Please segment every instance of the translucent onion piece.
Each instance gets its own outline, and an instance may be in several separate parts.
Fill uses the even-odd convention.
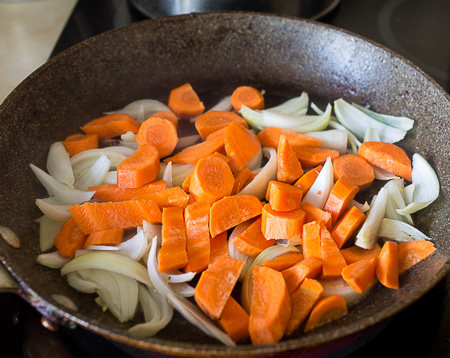
[[[53,197],[52,198],[38,199],[37,198],[35,202],[44,215],[53,220],[65,222],[71,215],[68,204],[63,204]]]
[[[202,137],[198,134],[193,134],[195,135],[186,136],[179,138],[176,146],[174,150],[181,150],[198,142],[201,138]]]
[[[377,131],[369,126],[366,129],[363,140],[364,142],[373,141],[377,141],[377,142],[381,141],[380,137]]]
[[[147,240],[151,241],[153,237],[157,236],[157,241],[159,246],[161,244],[162,236],[162,225],[160,224],[153,224],[148,222],[144,220],[143,223],[143,230],[145,237],[146,235]]]
[[[170,108],[162,102],[152,99],[142,99],[133,102],[129,104],[122,109],[110,112],[106,112],[106,114],[122,113],[127,114],[134,118],[138,121],[138,117],[146,119],[152,115],[158,112],[164,111],[168,112],[172,112]],[[143,108],[143,113],[141,112]]]
[[[188,282],[192,280],[195,276],[196,272],[189,272],[185,273],[181,272],[178,270],[176,270],[163,274],[167,276],[167,282],[170,283],[177,283]]]
[[[109,171],[111,164],[111,160],[105,155],[101,155],[95,162],[88,171],[87,171],[77,179],[74,185],[75,188],[84,191],[88,191],[89,187],[100,185],[104,180]]]
[[[130,131],[127,132],[121,135],[121,140],[124,142],[136,142],[136,134]]]
[[[115,169],[127,156],[116,150],[112,149],[116,147],[105,147],[107,148],[96,149],[92,149],[84,151],[75,155],[71,159],[71,164],[73,168],[75,178],[79,177],[90,168],[101,155],[106,155],[111,161],[111,169]],[[120,148],[125,148],[124,146]]]
[[[321,209],[323,209],[334,184],[332,162],[330,157],[328,157],[323,167],[310,189],[305,196],[301,203],[308,202],[312,204]]]
[[[363,204],[358,202],[354,200],[353,199],[349,206],[354,206],[358,208],[363,213],[369,210],[370,209],[370,205],[367,202],[367,201]]]
[[[240,110],[239,112],[242,116],[252,128],[259,130],[261,130],[265,128],[265,127],[262,122],[262,115],[261,111],[257,110],[250,109],[250,108],[244,105],[242,105]]]
[[[109,171],[105,177],[102,184],[117,184],[117,171]]]
[[[56,179],[61,182],[71,187],[72,187],[75,181],[73,171],[70,161],[70,155],[66,150],[62,142],[56,142],[51,145],[47,158],[47,169],[49,174]]]
[[[333,130],[327,130],[316,132],[309,132],[307,135],[315,138],[325,143],[321,145],[322,148],[329,149],[338,150],[340,155],[344,155],[347,151],[348,135],[348,131],[335,129]]]
[[[389,115],[384,114],[380,114],[371,110],[368,108],[355,103],[352,103],[353,106],[370,116],[378,121],[393,127],[406,131],[412,129],[414,124],[414,120],[410,118],[406,117],[400,117]]]
[[[65,264],[71,260],[71,259],[63,256],[58,252],[60,251],[56,251],[54,252],[41,254],[37,256],[36,262],[44,266],[51,268],[58,269],[62,268]]]
[[[231,103],[231,96],[226,96],[221,99],[220,99],[218,103],[209,109],[209,111],[230,111],[234,108],[233,107]]]
[[[143,230],[135,235],[131,238],[123,242],[118,245],[119,249],[119,254],[125,255],[134,260],[139,261],[144,255],[148,249],[149,241]]]
[[[183,182],[186,178],[193,170],[195,166],[194,164],[178,164],[180,163],[173,164],[172,162],[172,180],[173,186],[181,186]],[[164,172],[168,164],[164,163],[160,163],[160,170],[157,179],[162,180],[163,180],[163,178]]]
[[[431,238],[422,233],[422,232],[411,225],[402,221],[394,220],[388,218],[384,218],[381,224],[380,229],[378,233],[378,237],[387,238],[393,240],[400,241],[423,240],[431,240]]]
[[[119,251],[119,247],[115,246],[103,245],[90,245],[86,247],[86,251],[117,251],[115,252]]]
[[[412,183],[404,187],[403,194],[405,202],[407,205],[413,202],[415,187],[414,183]]]
[[[384,180],[399,179],[399,177],[394,175],[393,173],[388,172],[385,170],[375,166],[372,166],[374,173],[374,175],[375,179],[380,180]]]
[[[399,209],[403,209],[406,205],[402,193],[404,186],[404,179],[395,179],[387,182],[384,186],[388,191],[389,196],[387,204],[385,217],[391,219],[403,221],[413,225],[413,219],[409,214],[405,215],[401,215],[395,210]]]
[[[254,220],[248,220],[236,226],[233,230],[228,240],[228,253],[230,257],[238,260],[243,261],[246,263],[239,276],[239,281],[243,280],[249,267],[254,259],[243,253],[237,248],[233,245],[233,239],[244,231]]]
[[[170,286],[174,292],[178,293],[185,297],[193,297],[195,294],[195,288],[186,283],[171,283]]]
[[[45,215],[44,215],[39,218],[35,221],[39,224],[40,231],[39,229],[39,235],[40,251],[46,251],[52,248],[54,245],[55,240],[65,221],[56,221]]]
[[[332,120],[331,119],[328,125],[328,126],[335,129],[348,131],[347,132],[348,140],[348,144],[349,144],[351,148],[351,152],[355,155],[357,155],[358,149],[360,145],[361,147],[361,143],[354,134],[349,131],[343,126],[337,122]]]
[[[173,186],[173,182],[172,175],[173,177],[172,170],[172,162],[169,162],[165,167],[163,175],[162,180],[166,182],[168,186],[168,188],[172,188]]]
[[[252,171],[256,169],[260,168],[262,162],[263,154],[261,147],[260,149],[256,155],[250,160],[246,166],[248,169]]]
[[[402,209],[397,209],[397,212],[402,215],[411,214],[428,206],[438,198],[440,189],[438,177],[433,169],[429,164],[419,153],[415,153],[412,158],[412,183],[415,185],[413,197],[413,201],[404,208]]]
[[[300,96],[292,98],[288,100],[277,106],[269,108],[272,111],[274,111],[285,114],[292,114],[296,113],[305,109],[307,109],[309,102],[309,98],[308,93],[304,92],[300,95]]]
[[[81,277],[81,275],[76,271],[77,272],[72,272],[66,275],[68,284],[77,290],[81,292],[90,294],[91,293],[95,293],[98,289],[99,291],[100,287],[94,283]]]
[[[353,290],[342,278],[337,278],[335,279],[319,280],[323,288],[323,297],[333,295],[337,295],[341,296],[345,299],[348,306],[352,305],[359,301],[366,296],[371,292],[372,288],[376,286],[375,284],[373,285],[362,293],[358,293]]]
[[[114,152],[119,153],[125,156],[126,157],[131,156],[135,151],[134,149],[126,146],[117,145],[115,146],[111,146],[107,148],[103,148],[103,150],[113,151]]]
[[[91,199],[94,193],[89,191],[83,191],[76,189],[70,187],[62,183],[32,164],[29,165],[40,182],[46,189],[49,194],[59,199],[61,203],[73,205],[82,203]]]

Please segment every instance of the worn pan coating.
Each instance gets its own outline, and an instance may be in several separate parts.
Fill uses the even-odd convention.
[[[154,351],[186,356],[265,356],[320,345],[361,331],[391,317],[426,293],[448,273],[450,252],[448,151],[450,100],[448,94],[418,68],[387,49],[345,31],[306,20],[250,13],[211,13],[150,20],[106,33],[86,41],[55,57],[30,76],[5,100],[0,109],[1,187],[0,225],[11,228],[20,238],[21,248],[16,250],[0,239],[0,259],[18,283],[20,294],[41,312],[67,323],[71,322],[122,343]],[[188,81],[205,98],[217,98],[237,85],[248,84],[265,90],[275,98],[284,98],[307,91],[316,103],[325,103],[340,97],[363,104],[371,104],[376,111],[413,117],[416,121],[415,127],[402,143],[408,154],[419,152],[430,162],[437,172],[442,188],[439,199],[415,218],[417,227],[433,238],[439,252],[402,277],[399,291],[377,287],[370,298],[351,310],[345,317],[307,334],[298,334],[275,345],[260,347],[241,345],[236,349],[228,348],[206,336],[177,315],[169,326],[153,338],[139,340],[127,333],[127,328],[133,324],[120,324],[109,314],[101,311],[90,295],[78,293],[68,286],[57,270],[48,269],[34,263],[38,252],[38,225],[33,221],[41,215],[34,203],[35,199],[47,196],[30,171],[29,162],[44,168],[49,145],[79,131],[80,125],[108,110],[117,109],[134,100],[145,98],[167,99],[169,90]],[[79,311],[71,310],[57,302],[55,294],[71,297]]]

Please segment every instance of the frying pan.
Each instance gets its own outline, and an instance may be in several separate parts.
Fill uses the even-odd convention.
[[[19,286],[17,292],[45,316],[64,324],[80,326],[121,343],[156,352],[187,356],[209,356],[262,357],[317,346],[360,332],[388,319],[421,297],[447,275],[450,266],[448,150],[450,99],[447,93],[418,68],[389,50],[351,33],[311,21],[265,14],[233,12],[184,15],[141,22],[97,36],[71,48],[52,59],[22,82],[0,106],[0,145],[2,174],[0,178],[0,225],[12,229],[20,240],[21,248],[15,248],[0,239],[0,260]],[[433,239],[438,251],[402,276],[398,291],[376,286],[370,297],[351,309],[346,316],[306,334],[298,333],[276,344],[258,347],[243,343],[236,348],[226,347],[207,336],[177,315],[169,325],[154,338],[139,339],[129,334],[126,329],[137,322],[121,324],[109,313],[103,313],[95,303],[92,296],[75,292],[56,271],[34,263],[39,252],[37,218],[41,215],[33,200],[48,196],[29,169],[29,162],[45,169],[46,155],[51,144],[79,131],[81,125],[107,111],[120,108],[137,99],[154,98],[166,102],[170,89],[189,81],[209,106],[237,85],[247,84],[266,90],[268,101],[276,102],[306,91],[314,102],[320,106],[341,97],[348,101],[371,105],[375,111],[412,117],[416,120],[415,127],[400,144],[409,155],[419,152],[428,160],[436,171],[441,183],[441,196],[430,206],[414,217],[417,227]],[[75,306],[70,308],[60,300],[61,296],[70,297]]]

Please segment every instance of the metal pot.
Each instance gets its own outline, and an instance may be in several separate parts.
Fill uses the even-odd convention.
[[[227,356],[244,357],[277,355],[320,345],[355,334],[390,318],[422,296],[449,273],[450,239],[448,234],[450,217],[448,151],[450,100],[448,94],[418,68],[385,48],[345,31],[310,21],[279,16],[234,12],[176,16],[141,22],[97,36],[71,48],[48,62],[19,85],[0,107],[0,145],[2,169],[0,203],[0,225],[10,228],[18,235],[21,248],[12,247],[4,240],[0,240],[0,260],[17,283],[16,292],[48,318],[63,324],[77,325],[122,343],[153,351],[186,356]],[[438,252],[402,276],[399,290],[391,290],[377,287],[368,299],[351,308],[347,316],[306,334],[298,333],[274,345],[262,346],[240,345],[236,348],[226,347],[206,336],[177,315],[168,327],[152,338],[140,339],[129,334],[127,330],[133,323],[121,324],[111,315],[101,311],[90,295],[78,293],[68,285],[57,270],[52,270],[34,263],[39,252],[37,218],[41,215],[34,202],[35,198],[48,196],[29,170],[30,162],[44,169],[48,149],[52,143],[78,131],[81,125],[106,111],[120,108],[136,99],[155,98],[166,102],[170,89],[189,81],[208,104],[238,85],[247,84],[266,90],[271,99],[287,98],[307,91],[314,102],[320,105],[340,97],[363,104],[370,104],[376,111],[413,117],[416,121],[415,127],[401,144],[409,155],[418,152],[430,161],[440,178],[442,190],[439,199],[415,217],[417,227],[433,238]],[[70,297],[76,307],[65,306],[60,296]]]

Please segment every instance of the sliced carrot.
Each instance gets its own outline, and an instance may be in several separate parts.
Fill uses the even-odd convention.
[[[347,266],[342,269],[342,277],[347,284],[357,293],[362,293],[371,286],[375,283],[377,278],[376,273],[377,259],[370,259],[368,260],[361,260]]]
[[[137,188],[155,180],[159,172],[160,167],[159,154],[158,149],[151,145],[144,145],[135,150],[135,152],[130,156],[124,159],[117,167],[117,186],[120,188]]]
[[[158,268],[159,272],[166,272],[184,268],[188,262],[188,257],[186,247],[186,228],[183,213],[183,209],[180,207],[168,207],[163,209],[162,214],[162,228],[161,239],[162,237],[161,247],[158,253]]]
[[[202,138],[204,140],[212,133],[224,127],[227,127],[231,122],[235,122],[240,124],[247,128],[248,128],[248,125],[244,118],[233,112],[227,111],[209,111],[198,116],[195,122],[195,127]]]
[[[137,133],[140,127],[140,123],[133,118],[127,114],[112,114],[97,118],[84,125],[81,129],[88,134],[97,134],[99,140],[107,139],[116,137],[129,132]]]
[[[172,154],[177,144],[178,140],[177,128],[173,122],[163,118],[152,116],[141,124],[140,128],[136,136],[136,141],[139,146],[152,145],[158,150],[160,159],[166,157]]]
[[[264,109],[264,98],[260,91],[253,87],[249,86],[240,86],[235,89],[232,94],[230,100],[232,105],[236,112],[240,111],[242,104],[252,109]]]
[[[267,240],[262,233],[261,228],[261,217],[258,217],[255,221],[248,226],[243,232],[233,238],[232,243],[239,251],[251,257],[255,257],[267,248],[274,245],[275,240]]]
[[[263,147],[271,147],[277,150],[279,143],[280,135],[284,135],[291,146],[300,146],[317,147],[323,144],[323,142],[313,137],[286,129],[275,127],[267,127],[259,132],[257,135]]]
[[[219,322],[221,326],[230,337],[233,341],[238,342],[249,337],[249,315],[235,299],[231,295],[227,301],[220,317]]]
[[[315,278],[321,274],[323,264],[321,260],[311,257],[303,259],[294,265],[282,271],[281,272],[286,282],[287,287],[290,294],[294,293],[299,287],[301,285],[305,278]]]
[[[307,195],[306,194],[315,181],[322,168],[322,165],[320,165],[316,167],[303,174],[301,178],[296,182],[292,185],[298,187],[303,190],[303,195]]]
[[[228,240],[227,242],[228,237],[227,230],[222,233],[217,235],[213,238],[210,239],[210,265],[224,257],[228,257],[229,256],[228,247]]]
[[[247,182],[253,175],[253,173],[248,168],[244,168],[235,173],[235,180],[231,195],[234,195],[240,192]]]
[[[248,129],[241,125],[235,122],[232,122],[226,127],[224,139],[225,149],[227,155],[230,159],[229,165],[233,172],[236,173],[247,165],[254,156],[260,152],[261,146],[258,137]]]
[[[89,149],[94,149],[98,148],[98,134],[74,134],[67,137],[63,142],[64,147],[70,156],[75,156],[74,155]]]
[[[223,160],[228,164],[230,162],[230,158],[229,158],[225,155],[221,153],[217,152],[215,152],[207,156],[210,157],[215,157]]]
[[[359,187],[351,182],[350,183],[345,176],[338,179],[338,180],[334,185],[325,204],[324,210],[330,212],[332,217],[333,225],[340,218],[351,202],[359,191]]]
[[[293,333],[305,322],[313,307],[322,296],[323,292],[323,286],[316,280],[308,278],[305,278],[303,282],[300,286],[291,296],[291,304],[292,312],[286,329],[285,334],[289,335]]]
[[[436,251],[436,249],[431,241],[421,240],[412,241],[402,242],[398,244],[399,273],[401,274],[408,270],[421,261]]]
[[[212,140],[218,137],[224,137],[225,133],[226,130],[228,126],[225,126],[211,133],[206,137],[206,141]]]
[[[321,298],[314,306],[306,323],[304,331],[306,332],[319,327],[334,320],[339,318],[348,313],[347,305],[345,300],[342,296],[334,295],[329,295]]]
[[[155,201],[155,202],[161,210],[165,207],[171,207],[178,206],[184,209],[188,204],[189,200],[189,196],[182,188],[178,187],[174,187],[154,192],[148,192],[137,195],[132,199],[149,199]]]
[[[305,223],[306,223],[314,221],[319,221],[323,223],[328,228],[326,229],[331,229],[332,225],[332,216],[330,212],[326,211],[323,210],[308,202],[304,202],[301,207],[305,212],[306,214],[305,219]]]
[[[348,266],[349,265],[360,260],[365,260],[374,258],[378,258],[381,248],[377,243],[372,249],[365,249],[354,245],[345,249],[341,249],[341,253],[345,260]]]
[[[304,168],[309,168],[324,164],[327,158],[329,157],[333,159],[339,156],[339,152],[336,150],[322,148],[318,147],[302,146],[293,146],[292,148],[300,162]]]
[[[152,117],[156,117],[161,118],[168,120],[174,124],[177,129],[178,127],[178,118],[176,114],[172,112],[166,111],[162,111],[153,114]]]
[[[386,241],[383,246],[378,257],[376,268],[376,275],[381,284],[389,288],[395,289],[399,288],[398,259],[398,244],[393,241]]]
[[[201,275],[197,285],[196,284],[194,297],[196,302],[203,311],[209,316],[214,319],[219,319],[235,285],[246,262],[229,257],[225,257],[217,261],[208,267]]]
[[[212,154],[216,152],[225,153],[224,144],[224,136],[219,136],[209,140],[205,141],[185,148],[180,152],[170,157],[163,160],[165,163],[171,162],[174,164],[196,164],[199,159],[207,157]]]
[[[372,166],[362,157],[357,155],[351,154],[346,154],[333,159],[333,170],[334,180],[336,181],[342,177],[342,176],[346,176],[347,179],[356,185],[362,190],[371,186],[374,179],[374,171]]]
[[[81,229],[74,218],[71,215],[66,221],[57,235],[55,241],[55,246],[61,255],[65,257],[74,257],[76,250],[82,249],[84,245],[86,239],[86,235]]]
[[[298,209],[300,208],[303,194],[303,191],[299,188],[293,186],[279,181],[270,181],[267,188],[266,196],[266,200],[268,200],[273,210],[280,211],[288,211]]]
[[[200,100],[197,94],[190,84],[188,83],[183,85],[176,88],[171,91],[169,96],[168,103],[169,108],[180,118],[188,118],[195,117],[199,115],[203,112],[205,108],[203,104]]]
[[[146,193],[152,193],[167,189],[167,182],[160,180],[156,180],[141,186],[137,188],[121,188],[114,184],[104,184],[97,186],[89,187],[89,191],[95,191],[94,198],[104,202],[111,201],[119,201],[130,200],[136,197]]]
[[[262,213],[262,205],[260,201],[256,196],[248,195],[239,195],[237,196],[228,196],[215,202],[211,207],[210,216],[210,231],[213,238],[217,235],[243,222],[259,215]]]
[[[89,234],[93,232],[110,229],[131,229],[142,225],[144,220],[153,223],[161,223],[161,211],[155,202],[151,200],[143,200],[134,200],[115,202],[110,202],[94,203],[87,202],[83,204],[70,206],[69,209],[75,220],[85,234]]]
[[[329,232],[323,225],[321,228],[321,247],[323,266],[321,278],[323,279],[334,278],[340,277],[342,271],[347,265],[345,260]]]
[[[253,344],[270,344],[278,342],[283,336],[291,313],[291,302],[289,293],[285,282],[281,273],[266,267],[255,266],[252,273],[253,281],[253,285],[251,301],[249,327],[250,337]]]
[[[279,141],[277,152],[277,180],[290,184],[294,183],[297,180],[303,175],[303,171],[302,166],[291,147],[285,135],[281,135]]]
[[[214,157],[205,158],[199,159],[192,173],[189,184],[189,188],[190,194],[194,197],[196,201],[203,201],[212,204],[223,197],[231,195],[235,180],[230,168],[227,163],[221,159]]]
[[[85,241],[83,248],[87,248],[88,246],[95,245],[116,245],[120,244],[123,240],[124,230],[122,229],[113,229],[109,230],[104,230],[95,232],[88,235]]]
[[[322,260],[321,241],[321,235],[320,237],[321,230],[321,226],[319,221],[311,221],[303,225],[302,232],[302,246],[303,254],[304,258],[310,258],[310,257]]]
[[[339,219],[330,232],[332,237],[336,243],[339,249],[351,238],[358,228],[362,225],[366,218],[363,212],[361,212],[356,206],[352,206],[345,212],[341,219]]]
[[[411,182],[411,172],[412,170],[411,161],[404,150],[395,144],[382,142],[369,141],[363,143],[358,150],[358,155],[364,158],[369,163],[401,177]]]
[[[191,171],[191,173],[187,175],[182,184],[182,189],[187,193],[191,192],[190,191],[190,181],[192,173]]]
[[[262,266],[271,268],[277,271],[282,271],[292,266],[303,259],[304,258],[301,252],[290,252],[283,255],[279,256],[272,260],[267,260],[262,263]]]

